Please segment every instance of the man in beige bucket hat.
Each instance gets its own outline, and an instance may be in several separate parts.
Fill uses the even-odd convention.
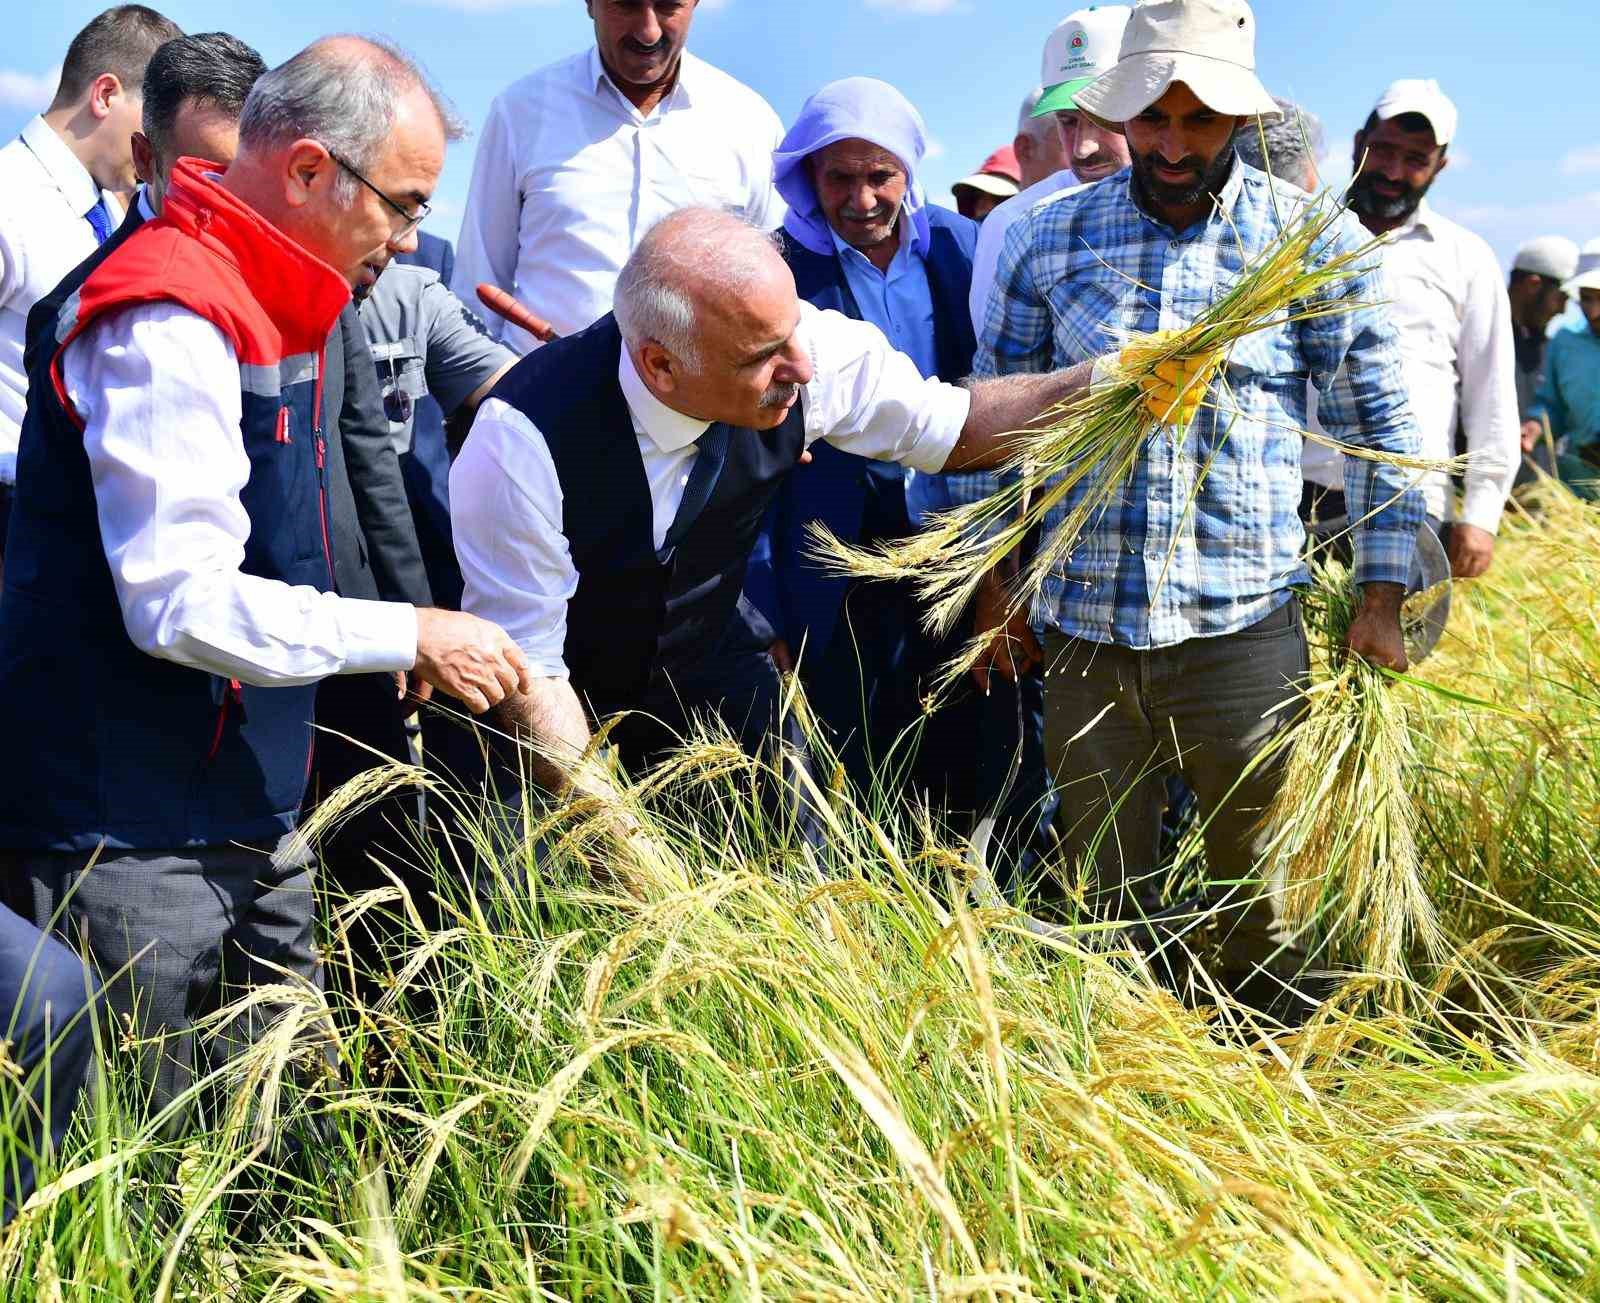
[[[1283,749],[1270,749],[1298,720],[1296,687],[1307,675],[1307,643],[1294,588],[1307,580],[1299,518],[1301,430],[1307,425],[1308,378],[1318,387],[1322,425],[1335,438],[1390,453],[1416,455],[1420,437],[1407,402],[1395,332],[1376,305],[1387,297],[1376,268],[1322,293],[1330,308],[1253,333],[1222,356],[1186,359],[1147,405],[1155,422],[1116,505],[1096,513],[1033,607],[1046,659],[1046,753],[1063,796],[1058,823],[1071,877],[1073,860],[1091,869],[1097,905],[1166,957],[1198,944],[1216,981],[1236,996],[1291,1021],[1313,1008],[1303,952],[1256,867],[1260,814],[1281,786]],[[1279,110],[1254,73],[1254,15],[1244,0],[1155,0],[1133,8],[1114,67],[1074,94],[1076,106],[1127,136],[1130,171],[1031,207],[1008,236],[973,371],[979,375],[1036,372],[1099,358],[1131,338],[1184,327],[1238,282],[1306,196],[1236,157],[1234,133]],[[1348,637],[1350,649],[1383,666],[1405,667],[1398,619],[1423,504],[1407,473],[1353,458],[1346,480],[1361,606]],[[1198,898],[1168,905],[1156,870],[1166,777],[1177,772],[1195,792],[1204,829],[1209,886]],[[1330,255],[1364,248],[1368,237],[1346,217],[1327,236]],[[1095,475],[1069,488],[1058,512],[1077,509]],[[1174,964],[1168,972],[1182,990],[1191,979]]]

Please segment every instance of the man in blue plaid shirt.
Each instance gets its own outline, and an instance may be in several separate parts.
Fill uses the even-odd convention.
[[[1255,872],[1256,825],[1281,781],[1282,747],[1256,761],[1298,719],[1297,690],[1309,667],[1295,585],[1309,578],[1302,557],[1300,452],[1309,378],[1321,392],[1321,423],[1335,439],[1415,457],[1421,442],[1406,399],[1395,335],[1379,306],[1355,307],[1248,335],[1224,357],[1185,360],[1182,441],[1171,423],[1152,434],[1119,502],[1094,520],[1033,611],[1048,668],[1045,747],[1061,789],[1060,829],[1067,852],[1094,869],[1100,908],[1121,919],[1161,910],[1156,868],[1164,772],[1181,771],[1199,798],[1211,882],[1203,916],[1218,932],[1219,979],[1243,999],[1285,1014],[1307,1009],[1289,982],[1305,959]],[[1303,194],[1237,159],[1231,138],[1253,115],[1279,112],[1254,74],[1254,18],[1245,0],[1155,0],[1135,8],[1117,66],[1079,94],[1079,107],[1127,135],[1131,169],[1037,206],[1009,232],[974,369],[977,376],[1043,371],[1104,356],[1131,336],[1185,327],[1239,279],[1246,263],[1271,243]],[[1423,504],[1408,471],[1347,458],[1355,557],[1362,600],[1349,648],[1383,666],[1405,668],[1399,618]],[[1356,306],[1385,299],[1377,266],[1332,291]],[[1330,255],[1368,242],[1352,217],[1337,230]],[[1157,420],[1174,417],[1170,395],[1151,409]]]

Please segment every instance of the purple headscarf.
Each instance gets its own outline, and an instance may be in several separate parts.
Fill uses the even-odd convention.
[[[810,97],[774,154],[774,185],[789,207],[783,228],[801,245],[816,254],[830,255],[836,252],[830,228],[817,198],[806,159],[818,150],[845,139],[863,139],[893,154],[906,170],[908,182],[902,212],[910,222],[913,243],[926,249],[929,235],[925,196],[917,176],[927,148],[926,128],[919,112],[897,89],[884,82],[863,76],[830,82]]]

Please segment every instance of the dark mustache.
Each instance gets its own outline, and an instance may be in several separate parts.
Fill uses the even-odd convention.
[[[1203,175],[1206,167],[1205,161],[1197,156],[1188,156],[1175,163],[1171,163],[1158,154],[1150,157],[1150,164],[1152,168],[1159,166],[1171,169],[1182,169]]]
[[[669,46],[664,36],[656,42],[649,45],[642,43],[631,37],[623,37],[620,43],[622,47],[630,52],[643,56],[647,56],[664,52]]]

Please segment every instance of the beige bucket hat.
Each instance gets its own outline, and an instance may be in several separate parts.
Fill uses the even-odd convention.
[[[1282,112],[1255,74],[1255,18],[1247,0],[1149,0],[1134,7],[1121,43],[1118,61],[1112,69],[1075,94],[1076,106],[1114,130],[1154,104],[1176,83],[1183,83],[1212,110],[1228,115],[1280,117]]]

